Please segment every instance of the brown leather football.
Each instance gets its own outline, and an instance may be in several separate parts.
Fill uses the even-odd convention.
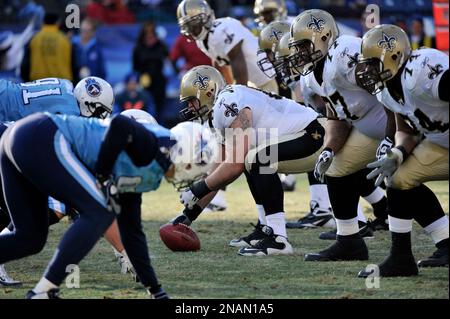
[[[174,225],[170,223],[164,225],[160,227],[160,236],[162,240],[167,247],[173,251],[195,251],[200,250],[200,241],[197,235],[189,226],[182,224],[178,224]]]

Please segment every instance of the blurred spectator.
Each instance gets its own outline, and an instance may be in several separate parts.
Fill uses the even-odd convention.
[[[404,30],[408,35],[409,33],[407,21],[403,17],[399,16],[398,16],[391,17],[390,22],[390,23],[399,27]]]
[[[157,36],[155,26],[152,22],[148,22],[143,25],[136,45],[133,52],[133,69],[141,74],[141,85],[151,93],[156,104],[157,113],[156,115],[158,123],[166,101],[166,87],[167,81],[163,73],[164,60],[168,57],[168,50],[166,46]]]
[[[10,31],[6,31],[0,32],[0,70],[2,73],[9,73],[10,71],[12,77],[19,72],[21,63],[24,55],[25,50],[24,49],[27,44],[35,33],[34,26],[33,19],[21,33],[15,34]]]
[[[67,37],[58,29],[59,19],[59,14],[50,12],[45,14],[43,27],[32,39],[26,49],[21,68],[21,76],[24,81],[32,81],[43,78],[51,77],[55,77],[67,79],[75,83],[79,80],[79,72],[73,46]]]
[[[135,18],[131,11],[127,7],[122,0],[91,0],[86,9],[86,13],[88,17],[95,21],[100,22],[107,24],[126,24],[135,22]]]
[[[430,36],[425,35],[423,18],[421,17],[414,17],[411,24],[410,33],[411,46],[413,50],[417,49],[423,46],[431,48],[435,48],[436,47],[435,38]]]
[[[73,37],[72,42],[75,48],[77,62],[80,69],[80,79],[89,76],[96,76],[104,79],[106,78],[105,67],[105,62],[103,57],[101,45],[98,42],[96,36],[96,25],[91,19],[85,19],[81,24],[80,35]]]
[[[143,110],[155,116],[155,108],[152,100],[150,95],[138,85],[139,79],[139,75],[133,72],[126,76],[125,81],[125,90],[121,93],[116,96],[116,102],[114,107],[113,114],[116,114],[129,109],[138,109]]]
[[[211,59],[202,52],[197,46],[195,41],[181,34],[177,38],[170,52],[170,59],[177,73],[180,73],[180,71],[183,73],[191,69],[196,66],[201,65],[212,65]],[[177,66],[177,62],[180,58],[184,58],[185,62],[181,69],[181,71]]]

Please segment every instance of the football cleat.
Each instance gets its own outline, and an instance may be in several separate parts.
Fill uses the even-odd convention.
[[[225,211],[227,208],[227,203],[225,197],[225,191],[223,190],[219,190],[215,196],[207,206],[204,210],[205,212],[207,211],[212,212],[221,211]]]
[[[50,289],[49,291],[40,293],[36,293],[32,290],[29,290],[26,295],[25,299],[62,299],[58,296],[59,292],[59,289],[55,288],[56,289]]]
[[[255,225],[251,223],[251,224],[254,228],[253,232],[246,236],[231,240],[229,244],[229,246],[234,247],[250,247],[254,245],[260,241],[261,240],[267,237],[266,233],[263,232],[262,229],[265,225],[261,225],[259,222]]]
[[[375,237],[374,236],[373,231],[368,224],[361,221],[358,221],[360,229],[359,232],[362,238],[370,239]],[[326,240],[336,240],[337,230],[338,229],[335,229],[327,232],[323,232],[319,234],[319,239]]]
[[[4,267],[4,265],[0,265],[0,286],[2,285],[6,287],[17,287],[22,285],[22,282],[14,280],[14,279],[9,276]]]
[[[378,267],[380,277],[401,277],[418,276],[418,268],[412,254],[390,254]],[[362,270],[358,273],[358,277],[362,278],[366,278],[374,274],[375,269],[370,271]]]
[[[369,228],[373,230],[371,231],[381,231],[379,230],[388,231],[389,229],[389,225],[387,219],[385,220],[379,218],[375,218],[374,220],[369,219],[367,223]]]
[[[263,226],[262,231],[266,234],[265,238],[261,240],[251,247],[243,247],[238,251],[238,255],[245,256],[257,256],[280,255],[289,255],[293,253],[293,249],[291,245],[285,237],[274,234],[272,228],[268,226]]]
[[[307,215],[296,222],[290,222],[286,223],[286,228],[293,229],[311,228],[324,227],[328,227],[332,228],[336,226],[333,214],[331,209],[327,210],[321,210],[318,203],[312,200],[310,204],[311,208],[311,212]]]
[[[418,267],[448,267],[449,265],[449,248],[447,247],[441,247],[443,248],[438,248],[433,254],[433,255],[425,259],[421,260],[419,260],[418,265]]]
[[[341,261],[364,260],[368,260],[368,250],[366,244],[362,238],[344,238],[347,236],[338,236],[336,241],[333,245],[326,249],[317,253],[310,253],[305,255],[305,261]]]

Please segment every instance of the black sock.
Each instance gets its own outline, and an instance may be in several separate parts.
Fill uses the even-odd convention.
[[[375,216],[375,217],[380,219],[385,220],[388,218],[387,207],[387,198],[385,197],[384,196],[381,200],[373,204],[372,205],[373,209],[373,213]]]
[[[357,209],[359,198],[359,192],[357,188],[357,184],[355,180],[355,174],[345,176],[341,177],[326,177],[328,191],[330,200],[334,214],[337,219],[351,219],[357,217]]]
[[[391,232],[392,243],[391,250],[391,254],[399,254],[403,255],[410,254],[412,255],[411,239],[411,234],[410,232],[404,233],[399,233]]]
[[[339,240],[354,239],[361,239],[360,233],[358,231],[357,233],[349,235],[337,235],[337,239]]]

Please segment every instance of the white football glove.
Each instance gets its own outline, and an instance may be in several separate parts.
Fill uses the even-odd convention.
[[[195,206],[194,205],[198,203],[199,199],[193,193],[190,188],[185,190],[180,193],[180,201],[186,208],[191,209]]]
[[[327,148],[322,151],[322,152],[318,158],[318,159],[315,165],[314,171],[314,175],[316,179],[323,183],[324,183],[324,177],[326,172],[330,166],[332,162],[334,156],[334,152],[331,149]]]
[[[392,148],[394,144],[394,143],[390,138],[386,136],[383,140],[378,147],[376,152],[376,156],[377,160],[381,160],[384,156],[385,155],[387,150]]]
[[[403,161],[403,154],[401,150],[397,148],[387,149],[385,156],[381,159],[375,162],[373,162],[367,165],[368,168],[375,169],[371,173],[367,175],[367,179],[372,179],[377,177],[375,184],[377,188],[383,181],[386,177],[389,180],[401,164]]]

